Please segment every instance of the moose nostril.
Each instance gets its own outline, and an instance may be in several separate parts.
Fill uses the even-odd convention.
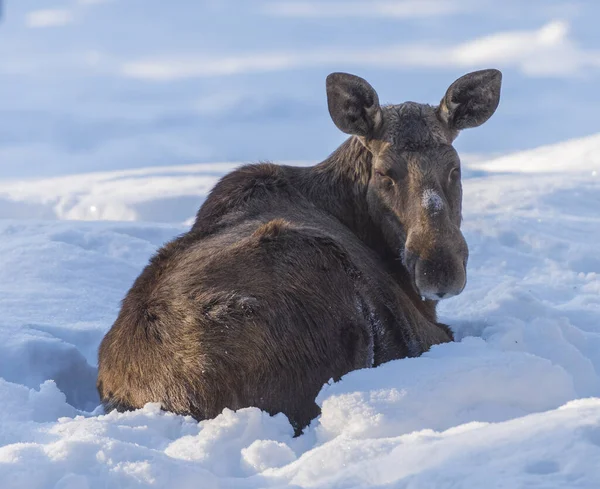
[[[447,293],[441,292],[436,294],[439,299],[442,299],[448,295]]]

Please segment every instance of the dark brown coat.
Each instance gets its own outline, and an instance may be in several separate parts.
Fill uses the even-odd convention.
[[[436,321],[435,307],[438,299],[460,293],[466,282],[467,247],[460,232],[461,200],[459,159],[451,144],[461,128],[478,126],[490,117],[498,104],[501,76],[495,69],[467,74],[452,85],[438,107],[412,103],[380,107],[376,93],[364,79],[336,72],[327,79],[329,111],[337,127],[353,136],[321,164],[308,168],[260,164],[245,166],[227,175],[216,185],[199,211],[193,229],[160,249],[129,290],[115,323],[102,342],[99,353],[98,391],[107,411],[141,408],[146,402],[161,402],[163,409],[204,419],[218,415],[225,408],[259,407],[270,413],[285,412],[298,433],[320,412],[314,401],[323,384],[356,369],[372,367],[390,360],[419,355],[435,344],[452,340],[451,330]]]

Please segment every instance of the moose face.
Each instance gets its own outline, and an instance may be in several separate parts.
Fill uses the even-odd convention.
[[[380,107],[376,91],[363,79],[350,74],[334,73],[327,78],[328,106],[333,120],[339,129],[358,138],[372,154],[371,173],[367,190],[367,202],[371,219],[380,229],[391,249],[396,250],[411,278],[415,289],[423,298],[437,300],[458,295],[465,288],[468,248],[460,230],[462,199],[460,160],[452,144],[461,129],[482,125],[498,107],[502,74],[496,70],[484,70],[465,75],[454,82],[447,91],[438,107],[410,102]]]

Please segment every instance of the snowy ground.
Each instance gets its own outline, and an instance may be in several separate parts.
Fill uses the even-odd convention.
[[[182,231],[216,178],[235,165],[209,164],[80,175],[43,180],[7,181],[0,184],[0,340],[0,486],[6,489],[98,489],[107,487],[240,488],[515,488],[598,489],[600,483],[600,191],[600,135],[489,161],[471,162],[464,171],[465,211],[464,231],[471,250],[468,287],[463,294],[442,304],[441,315],[454,329],[458,342],[435,347],[421,358],[395,361],[373,370],[349,373],[340,383],[324,387],[318,399],[324,412],[301,437],[294,439],[285,416],[270,417],[254,408],[224,413],[216,419],[200,423],[162,412],[152,405],[134,413],[100,415],[95,387],[96,347],[116,316],[119,301],[156,247]]]
[[[600,59],[597,2],[561,0],[276,0],[28,0],[5,0],[0,29],[0,457],[0,489],[83,489],[153,487],[225,489],[313,487],[341,488],[473,489],[490,488],[598,489],[600,485],[600,147],[597,100]],[[458,342],[437,347],[422,357],[348,374],[341,383],[324,387],[319,399],[324,413],[301,438],[293,439],[288,420],[248,409],[202,423],[160,412],[155,405],[134,413],[101,416],[95,386],[97,345],[117,314],[120,299],[158,246],[184,230],[213,183],[237,164],[210,162],[301,158],[300,165],[327,154],[344,138],[327,117],[323,81],[328,72],[341,70],[362,74],[376,87],[383,102],[411,100],[436,103],[452,80],[469,70],[497,66],[505,73],[501,107],[487,125],[460,136],[456,147],[465,154],[465,234],[471,250],[468,287],[462,295],[441,304],[442,317],[454,329]],[[585,138],[514,154],[509,152],[591,134]]]

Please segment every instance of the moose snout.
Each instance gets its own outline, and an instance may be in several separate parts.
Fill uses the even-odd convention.
[[[449,298],[460,294],[463,290],[466,284],[466,269],[464,264],[459,260],[446,254],[442,254],[441,256],[437,256],[433,259],[417,259],[415,265],[414,278],[415,286],[422,297],[432,300],[439,300]]]
[[[466,283],[466,266],[468,255],[466,244],[463,239],[461,245],[453,249],[438,247],[422,251],[407,249],[405,253],[405,265],[412,277],[414,286],[419,294],[426,299],[433,300],[446,299],[458,295],[464,290]]]

